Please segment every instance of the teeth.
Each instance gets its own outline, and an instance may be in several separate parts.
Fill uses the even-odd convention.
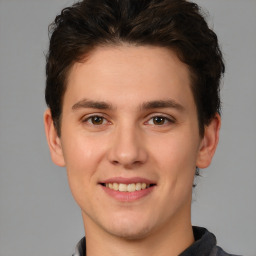
[[[127,191],[130,192],[134,192],[136,190],[136,186],[133,182],[133,184],[128,184],[127,187]]]
[[[113,189],[117,191],[118,189],[119,191],[119,185],[117,183],[113,183]]]
[[[122,192],[126,192],[127,190],[127,185],[125,184],[119,184],[119,191]]]
[[[142,188],[141,183],[136,183],[136,189],[137,191],[141,190],[141,186]]]
[[[106,183],[105,186],[111,189],[122,192],[132,192],[137,191],[151,187],[150,186],[150,184],[142,183],[133,183],[129,184],[115,183]]]

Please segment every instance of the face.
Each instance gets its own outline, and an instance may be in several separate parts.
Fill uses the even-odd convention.
[[[84,63],[75,63],[69,74],[67,88],[64,96],[60,139],[55,135],[48,135],[48,141],[53,141],[51,149],[53,160],[56,164],[66,166],[70,188],[75,199],[82,211],[83,219],[87,230],[93,229],[113,235],[130,239],[144,237],[154,233],[161,232],[190,222],[190,212],[192,187],[196,166],[202,167],[203,153],[207,145],[207,139],[199,137],[198,119],[196,107],[191,90],[190,78],[187,66],[179,61],[175,53],[165,48],[145,46],[121,46],[119,47],[101,47],[92,52]],[[55,134],[49,112],[46,119],[46,125],[49,134]]]

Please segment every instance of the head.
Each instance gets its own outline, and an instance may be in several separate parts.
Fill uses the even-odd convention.
[[[51,26],[51,37],[46,69],[47,78],[46,99],[49,109],[45,115],[46,131],[53,161],[60,166],[66,166],[70,187],[74,197],[81,209],[87,233],[101,233],[103,230],[110,234],[129,239],[141,238],[157,232],[165,235],[175,228],[186,229],[190,219],[191,196],[195,167],[203,168],[209,165],[218,141],[220,103],[219,94],[219,84],[224,67],[216,36],[213,31],[209,29],[196,4],[181,0],[146,1],[128,0],[86,0],[64,9]]]
[[[61,135],[61,119],[63,98],[66,90],[69,71],[75,62],[84,61],[97,46],[118,46],[124,44],[139,46],[147,45],[164,47],[175,52],[180,60],[189,67],[191,82],[191,89],[196,103],[200,135],[203,136],[205,124],[207,126],[214,116],[221,111],[219,91],[220,79],[224,71],[224,66],[216,35],[208,26],[200,11],[199,7],[195,4],[184,0],[142,1],[132,0],[91,1],[87,0],[75,4],[71,7],[65,8],[50,27],[51,36],[46,68],[46,89],[45,96],[46,102],[51,111],[52,117],[59,136]]]

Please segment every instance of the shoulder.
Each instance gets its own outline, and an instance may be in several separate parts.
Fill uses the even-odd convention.
[[[212,250],[209,256],[241,256],[243,255],[238,255],[230,254],[224,251],[221,247],[217,246],[215,246]]]

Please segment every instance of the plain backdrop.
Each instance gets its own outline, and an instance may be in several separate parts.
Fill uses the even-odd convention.
[[[80,210],[73,200],[68,187],[65,169],[54,166],[51,161],[45,138],[43,124],[43,113],[46,108],[44,101],[45,71],[45,55],[48,44],[48,36],[47,29],[49,24],[64,6],[69,5],[73,1],[61,0],[0,0],[0,256],[71,256],[76,243],[84,234]],[[251,256],[256,256],[256,61],[256,0],[198,0],[197,2],[204,8],[209,24],[217,32],[226,62],[227,71],[222,84],[223,118],[220,143],[211,167],[202,171],[202,177],[197,180],[198,185],[194,192],[194,199],[192,207],[193,224],[206,227],[217,236],[218,244],[229,252]]]

